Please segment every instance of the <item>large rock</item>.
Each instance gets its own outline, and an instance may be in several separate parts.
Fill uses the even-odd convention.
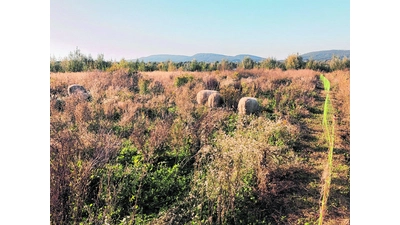
[[[214,93],[218,93],[217,91],[213,90],[202,90],[198,92],[196,97],[197,103],[201,105],[205,105],[207,102],[210,95]]]
[[[213,93],[208,97],[207,106],[211,108],[221,107],[223,103],[223,99],[221,95],[217,92]]]
[[[238,108],[239,114],[243,115],[246,114],[250,114],[258,112],[259,108],[260,108],[258,102],[256,98],[250,97],[245,97],[241,98],[238,104]]]
[[[73,84],[73,85],[68,86],[68,94],[69,96],[76,95],[82,95],[86,100],[90,99],[90,95],[85,88],[81,85],[77,84]]]

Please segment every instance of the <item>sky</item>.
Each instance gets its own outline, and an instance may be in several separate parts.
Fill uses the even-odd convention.
[[[250,54],[266,58],[271,57],[281,60],[292,54],[303,54],[314,51],[327,50],[350,50],[350,0],[309,0],[305,1],[293,0],[249,0],[245,1],[229,0],[175,0],[117,1],[95,0],[73,0],[69,1],[61,0],[50,0],[50,56],[59,59],[66,57],[71,52],[78,48],[83,54],[96,58],[99,54],[103,54],[106,60],[134,59],[157,54],[170,54],[191,56],[198,53],[213,53],[234,56],[240,54]]]

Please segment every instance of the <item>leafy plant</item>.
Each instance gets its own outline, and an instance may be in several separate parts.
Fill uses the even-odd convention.
[[[302,57],[297,53],[298,54],[293,54],[288,56],[285,61],[285,68],[288,69],[286,70],[293,69],[297,70],[303,68],[304,64]]]
[[[257,118],[253,116],[246,116],[236,123],[236,128],[235,132],[231,134],[227,134],[223,131],[218,132],[213,146],[209,146],[200,150],[196,163],[201,166],[195,172],[195,179],[199,183],[203,183],[203,186],[195,186],[206,196],[198,196],[202,199],[207,201],[200,204],[212,206],[207,209],[209,213],[207,216],[215,219],[215,223],[220,224],[225,224],[238,223],[239,218],[242,220],[256,215],[249,212],[244,216],[242,209],[246,209],[249,205],[257,204],[257,198],[264,194],[267,195],[268,191],[266,179],[268,179],[268,174],[276,169],[284,161],[291,160],[290,154],[286,154],[286,151],[297,138],[296,128],[287,123],[269,121],[261,117]]]
[[[139,93],[143,95],[144,94],[148,94],[150,92],[149,88],[150,80],[144,79],[140,79],[138,84],[139,86]]]
[[[256,65],[255,64],[254,60],[247,56],[245,57],[244,58],[241,63],[241,67],[244,69],[254,69],[252,68]]]
[[[345,57],[341,59],[338,56],[334,55],[333,55],[331,60],[329,62],[330,69],[333,71],[338,70],[342,70],[351,68],[350,67],[350,60],[346,57]]]
[[[278,61],[274,58],[273,58],[270,57],[266,59],[261,62],[261,68],[270,69],[274,69],[278,67]]]
[[[174,84],[176,87],[180,87],[191,81],[193,81],[194,77],[191,75],[187,74],[185,75],[179,76],[175,78]]]

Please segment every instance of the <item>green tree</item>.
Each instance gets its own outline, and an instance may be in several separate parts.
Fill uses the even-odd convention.
[[[221,71],[228,70],[230,69],[230,65],[228,61],[225,59],[224,59],[218,64],[217,68],[219,68],[217,69]]]
[[[145,66],[145,71],[156,71],[157,69],[157,63],[155,62],[147,62]]]
[[[335,55],[333,55],[332,58],[329,63],[330,68],[332,71],[339,70],[349,69],[350,67],[350,60],[346,57],[345,57],[342,59]]]
[[[104,55],[102,54],[98,54],[97,58],[94,62],[94,68],[102,71],[105,71],[107,67],[106,62],[104,60]]]
[[[146,65],[143,60],[139,63],[138,64],[138,70],[141,71],[145,71],[146,67],[145,69]]]
[[[309,60],[305,62],[305,69],[307,69],[324,72],[330,72],[329,65],[327,63],[319,61],[313,60],[315,59],[310,58]]]
[[[57,60],[56,59],[53,55],[50,59],[50,72],[64,72],[61,65],[61,62]]]
[[[83,71],[90,71],[94,69],[94,61],[90,53],[87,57],[83,57]]]
[[[277,68],[278,64],[278,61],[274,58],[270,57],[262,61],[260,67],[261,65],[261,68],[269,69],[273,69]]]
[[[285,68],[289,70],[290,69],[294,69],[296,70],[304,68],[304,64],[303,59],[298,53],[296,54],[289,55],[285,61]]]
[[[199,71],[201,70],[201,66],[200,65],[197,61],[196,59],[193,59],[190,64],[189,69],[191,71]]]
[[[255,64],[255,63],[250,57],[246,56],[242,61],[241,66],[243,67],[241,68],[248,69],[253,69]]]
[[[200,71],[209,71],[209,63],[204,62],[200,62],[199,65]]]
[[[209,67],[210,71],[216,71],[218,68],[218,61],[217,61],[213,63],[211,63]]]
[[[177,69],[177,68],[174,62],[170,61],[168,63],[168,71],[172,72],[170,71],[176,71]]]
[[[86,57],[81,53],[80,48],[79,50],[78,47],[74,50],[76,51],[70,52],[70,53],[68,57],[68,66],[67,71],[70,72],[80,72],[84,70],[84,62]]]

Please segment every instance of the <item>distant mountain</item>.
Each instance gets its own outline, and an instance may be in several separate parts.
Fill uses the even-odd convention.
[[[150,55],[152,56],[138,58],[139,61],[150,62],[164,62],[170,60],[174,62],[183,62],[188,60],[188,56],[180,55],[179,55],[160,54],[156,55]],[[136,61],[136,60],[137,59],[133,60]]]
[[[208,53],[199,53],[192,56],[177,55],[161,54],[138,58],[137,60],[147,62],[163,62],[171,60],[171,61],[176,62],[182,62],[196,60],[199,62],[207,62],[207,63],[219,61],[220,62],[225,59],[225,60],[235,62],[241,62],[244,58],[248,56],[249,57],[253,60],[257,62],[261,62],[264,58],[257,56],[246,54],[242,54],[234,56],[229,56],[220,54]],[[132,60],[136,62],[136,59]]]
[[[337,56],[341,59],[345,57],[348,57],[346,58],[350,59],[350,50],[325,50],[323,51],[317,51],[304,54],[300,55],[303,59],[304,60],[306,61],[310,59],[313,59],[317,61],[323,61],[332,59],[333,54],[334,55]]]
[[[257,56],[251,55],[242,54],[238,55],[235,56],[231,57],[230,57],[229,61],[236,62],[241,62],[244,58],[248,56],[249,57],[253,60],[257,62],[259,62],[265,59],[266,58],[264,58]]]
[[[179,55],[163,54],[151,55],[146,57],[142,57],[137,59],[133,59],[132,62],[137,60],[147,62],[165,62],[170,60],[173,62],[184,62],[191,61],[195,59],[199,62],[205,62],[209,63],[218,61],[220,62],[225,59],[225,60],[233,62],[241,62],[245,57],[249,57],[256,62],[259,62],[265,59],[265,58],[253,55],[245,54],[240,54],[235,56],[231,56],[219,54],[209,53],[199,53],[192,56]],[[332,59],[332,56],[335,55],[341,58],[346,57],[350,59],[350,50],[325,50],[323,51],[318,51],[307,53],[300,55],[306,61],[311,58],[317,61],[323,61]],[[283,62],[285,60],[278,60]]]
[[[187,61],[192,61],[194,59],[200,62],[200,61],[209,62],[207,63],[219,61],[219,62],[223,60],[223,59],[228,60],[229,60],[230,56],[222,55],[222,54],[204,53],[199,53],[190,57],[189,56]]]

